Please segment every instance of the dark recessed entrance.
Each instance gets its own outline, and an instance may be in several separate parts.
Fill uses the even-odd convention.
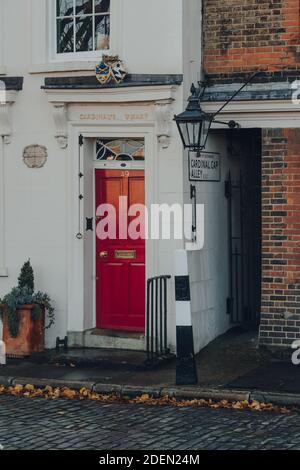
[[[228,225],[229,287],[227,306],[227,314],[230,315],[232,324],[249,324],[258,325],[260,316],[261,296],[261,130],[257,129],[247,130],[230,130],[226,132],[228,145],[229,169],[225,186],[225,192],[228,203]]]

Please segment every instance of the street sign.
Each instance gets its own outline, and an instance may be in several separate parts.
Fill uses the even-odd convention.
[[[219,153],[207,152],[189,152],[189,177],[190,181],[209,182],[219,182],[221,178],[220,155]]]

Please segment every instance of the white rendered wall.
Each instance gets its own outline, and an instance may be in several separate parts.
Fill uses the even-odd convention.
[[[221,163],[221,182],[206,182],[190,183],[186,186],[185,199],[189,202],[189,184],[196,184],[197,194],[197,203],[205,205],[205,221],[204,225],[205,235],[204,249],[198,252],[191,252],[188,257],[191,284],[192,318],[195,348],[196,353],[218,336],[227,331],[230,326],[230,317],[226,312],[226,300],[229,294],[228,273],[229,265],[228,236],[228,202],[225,196],[225,182],[231,164],[227,156],[226,140],[222,134],[214,134],[208,142],[207,151],[219,152]],[[188,168],[187,160],[184,168]]]
[[[12,107],[12,126],[13,130],[11,143],[4,146],[5,170],[5,200],[6,262],[9,272],[9,278],[0,278],[0,297],[16,284],[20,268],[25,261],[30,258],[35,271],[36,289],[48,292],[53,299],[56,312],[56,324],[47,334],[47,344],[53,343],[55,337],[66,335],[66,242],[66,165],[65,152],[59,148],[54,137],[54,126],[51,111],[46,97],[40,88],[43,83],[43,77],[27,75],[31,59],[31,1],[1,0],[4,4],[5,10],[4,25],[5,47],[3,57],[8,76],[24,75],[24,90],[20,92],[16,102]],[[46,146],[48,151],[48,160],[44,168],[36,170],[29,169],[23,164],[22,156],[24,147],[33,144],[40,144]]]
[[[24,86],[12,108],[12,123],[13,131],[11,143],[4,146],[5,174],[5,232],[6,238],[5,251],[9,277],[0,277],[0,298],[16,284],[19,271],[24,261],[30,258],[35,271],[36,289],[48,292],[53,299],[56,312],[56,325],[47,332],[47,346],[53,346],[56,335],[62,337],[68,332],[68,317],[71,313],[68,304],[68,277],[70,233],[68,224],[70,187],[68,164],[70,158],[77,159],[77,151],[71,156],[70,147],[62,151],[54,136],[56,131],[51,108],[45,93],[41,88],[45,79],[56,66],[48,62],[45,14],[46,10],[46,0],[0,0],[0,11],[5,7],[4,27],[1,31],[5,45],[2,63],[7,67],[7,76],[24,76]],[[148,1],[144,0],[123,0],[121,24],[124,26],[120,29],[122,50],[113,50],[122,56],[130,73],[182,73],[182,21],[181,0]],[[157,183],[157,202],[182,201],[182,150],[176,130],[173,124],[171,146],[166,150],[161,152],[157,140],[155,144],[159,153],[156,175],[151,176]],[[157,263],[149,275],[173,272],[172,253],[179,242],[169,242],[155,247]],[[22,158],[24,147],[32,144],[39,144],[47,147],[48,157],[46,165],[40,169],[28,169],[24,164]],[[172,306],[169,313],[171,319],[170,332],[173,348],[175,344],[175,320]],[[43,73],[31,73],[34,64],[45,65]],[[181,112],[182,97],[179,91],[180,100],[174,104],[172,112]],[[70,64],[62,64],[60,74],[70,75]],[[80,324],[90,326],[91,320],[86,318]],[[0,35],[0,67],[1,63],[1,33]],[[86,62],[78,68],[84,70]],[[170,301],[174,291],[170,288]],[[89,75],[94,72],[83,71]]]
[[[6,47],[3,54],[8,76],[24,75],[24,89],[18,95],[16,103],[12,105],[12,126],[13,130],[11,143],[4,146],[5,172],[5,202],[6,262],[10,277],[0,279],[0,298],[17,284],[17,278],[22,265],[29,257],[35,271],[36,289],[48,292],[54,302],[56,318],[55,326],[47,331],[47,345],[53,345],[56,336],[63,336],[67,333],[66,298],[67,289],[66,268],[66,253],[67,249],[66,228],[66,163],[65,152],[59,148],[54,137],[55,130],[51,110],[46,97],[41,88],[44,80],[44,76],[33,76],[28,74],[31,58],[31,18],[30,1],[8,0],[0,0],[5,6],[4,30]],[[33,144],[40,144],[46,146],[48,153],[48,160],[44,168],[35,170],[27,168],[23,163],[22,156],[24,147]]]
[[[182,49],[182,0],[142,0],[123,0],[123,19],[122,56],[126,62],[128,69],[133,73],[149,73],[153,74],[158,73],[182,73],[181,53]]]
[[[4,39],[4,13],[5,15],[4,4],[2,0],[0,2],[0,75],[5,73],[5,69],[3,60],[4,58],[3,53],[4,55],[4,46],[5,48]]]

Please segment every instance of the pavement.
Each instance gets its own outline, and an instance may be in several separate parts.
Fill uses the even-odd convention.
[[[166,451],[171,450],[179,451],[216,450],[300,450],[300,422],[298,413],[283,414],[270,412],[244,411],[190,407],[180,408],[166,406],[160,407],[120,404],[104,404],[99,402],[61,399],[56,400],[30,399],[0,395],[0,444],[4,450],[103,450],[109,455],[109,451],[120,450]],[[199,465],[204,461],[201,455],[200,459]]]
[[[145,393],[156,396],[170,395],[180,398],[200,398],[225,399],[233,401],[255,399],[281,405],[300,405],[300,366],[294,366],[291,362],[292,350],[285,355],[275,355],[263,349],[258,348],[257,331],[236,328],[214,341],[197,355],[196,360],[199,383],[195,386],[176,386],[176,362],[171,360],[154,369],[145,368],[145,354],[140,352],[103,350],[71,350],[67,353],[62,352],[58,354],[53,351],[48,351],[25,360],[9,360],[7,366],[0,366],[0,384],[6,385],[25,384],[29,383],[38,386],[69,387],[75,389],[85,387],[100,393],[116,392],[127,395],[139,395]]]

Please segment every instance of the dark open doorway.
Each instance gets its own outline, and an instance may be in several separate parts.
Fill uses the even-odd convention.
[[[229,280],[229,293],[227,301],[227,312],[231,317],[232,324],[253,325],[258,325],[260,316],[261,296],[261,131],[257,129],[249,129],[247,130],[231,130],[227,131],[228,150],[230,165],[230,170],[225,185],[225,192],[228,202]]]

